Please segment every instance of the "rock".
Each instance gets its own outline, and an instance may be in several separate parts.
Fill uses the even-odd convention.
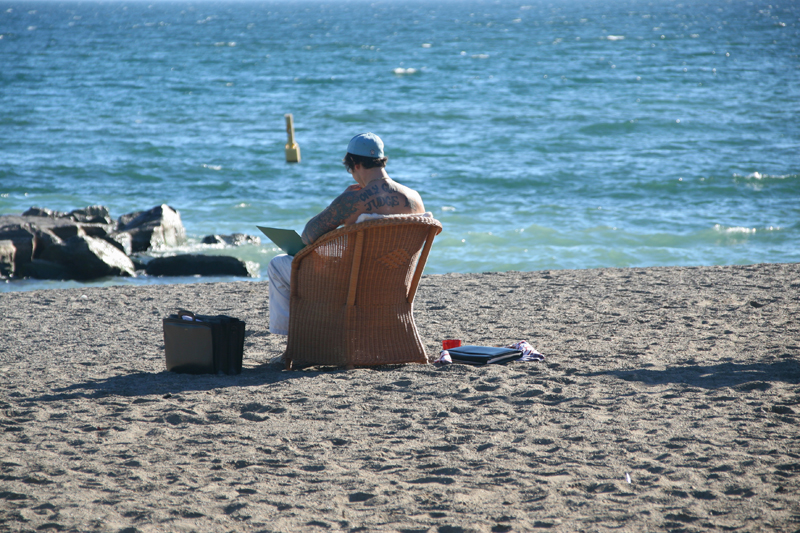
[[[33,260],[35,251],[36,241],[35,233],[30,224],[26,223],[21,217],[8,216],[0,217],[0,240],[11,241],[15,250],[14,255],[14,272],[17,273],[27,264]]]
[[[34,228],[35,238],[35,242],[34,259],[40,257],[44,250],[51,246],[58,245],[64,241],[48,229],[39,227]]]
[[[135,271],[138,272],[145,272],[146,266],[144,262],[137,258],[133,257],[131,259],[134,265]]]
[[[69,214],[64,212],[56,211],[45,208],[32,207],[26,211],[21,215],[24,217],[36,217],[59,218],[64,218],[69,216]]]
[[[111,232],[113,233],[103,236],[102,238],[120,250],[127,255],[131,255],[133,251],[132,248],[132,235],[127,232]]]
[[[64,239],[78,234],[73,227],[82,227],[89,236],[102,236],[117,228],[107,208],[103,206],[88,206],[88,207],[74,210],[69,213],[51,210],[47,208],[32,207],[23,213],[22,217],[33,217],[47,219],[47,221],[39,220],[28,221],[35,225],[49,228]]]
[[[0,279],[11,277],[13,276],[15,271],[14,258],[16,251],[13,240],[0,240]]]
[[[61,239],[66,240],[74,236],[90,235],[99,237],[104,236],[115,229],[115,224],[95,223],[90,223],[78,222],[68,217],[54,217],[38,215],[22,215],[21,216],[9,215],[0,216],[0,226],[7,226],[11,224],[22,224],[29,228],[37,234],[42,230],[46,230]],[[25,213],[33,212],[32,210],[45,211],[40,208],[32,208]]]
[[[116,224],[112,223],[111,224],[97,223],[86,223],[78,222],[79,225],[83,230],[86,235],[96,237],[103,238],[115,231]]]
[[[25,265],[21,273],[21,277],[28,277],[37,279],[60,280],[71,279],[69,269],[63,265],[49,261],[35,258],[32,262]]]
[[[66,219],[58,219],[57,223],[47,224],[46,223],[39,225],[40,228],[45,229],[55,235],[63,241],[76,236],[86,236],[86,233],[82,227],[73,221]]]
[[[167,247],[180,246],[186,242],[186,234],[178,212],[165,204],[146,211],[126,214],[121,216],[118,221],[119,232],[126,232],[130,234],[132,239],[132,251],[136,252]]]
[[[109,210],[104,206],[95,205],[80,209],[74,210],[69,213],[69,217],[78,222],[85,223],[93,223],[107,225],[113,224],[114,220],[110,217]]]
[[[109,276],[135,276],[134,266],[131,260],[121,251],[106,241],[99,238],[87,236],[74,236],[62,244],[47,248],[43,253],[41,259],[61,265],[66,269],[69,279],[84,280],[94,279]]]
[[[174,256],[156,258],[147,263],[145,270],[148,275],[157,276],[226,276],[259,277],[258,264],[229,256],[217,256],[194,254],[182,254]]]
[[[203,244],[208,244],[212,245],[217,244],[225,244],[225,241],[222,236],[214,234],[216,235],[209,235],[204,237],[201,242]]]
[[[235,233],[231,235],[210,235],[203,238],[202,243],[205,244],[225,244],[233,246],[239,246],[245,244],[261,244],[261,239],[257,236],[248,235],[240,233]]]
[[[127,226],[134,220],[138,217],[142,215],[146,211],[138,211],[134,212],[121,215],[117,220],[117,226],[119,230],[120,230]]]

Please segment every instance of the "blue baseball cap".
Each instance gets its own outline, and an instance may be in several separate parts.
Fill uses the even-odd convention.
[[[347,152],[352,154],[370,158],[384,158],[384,143],[377,135],[368,132],[357,135],[351,139],[348,145]]]

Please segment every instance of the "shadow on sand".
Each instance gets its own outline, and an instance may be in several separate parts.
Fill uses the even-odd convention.
[[[586,377],[593,377],[603,375],[611,375],[627,381],[636,381],[653,385],[679,383],[709,389],[728,387],[745,392],[751,390],[767,390],[773,386],[769,382],[783,382],[791,384],[800,384],[800,362],[793,360],[768,363],[739,364],[735,363],[722,363],[714,365],[702,365],[674,366],[661,370],[638,369],[632,370],[612,370],[600,372],[577,374]]]
[[[90,398],[95,399],[113,396],[124,397],[141,397],[153,395],[163,396],[185,392],[210,391],[234,387],[257,387],[295,380],[312,378],[321,374],[333,374],[350,372],[346,369],[334,367],[310,367],[293,371],[284,371],[284,364],[275,362],[244,369],[240,375],[208,374],[181,374],[165,371],[157,373],[140,372],[81,382],[65,387],[53,389],[53,393],[30,398],[29,401],[50,402],[81,398]],[[391,371],[403,365],[386,365],[368,368],[373,371]]]
[[[274,363],[262,365],[254,368],[245,368],[240,375],[190,374],[181,374],[165,371],[157,373],[140,372],[81,382],[66,387],[53,389],[53,393],[30,399],[45,402],[67,400],[77,398],[100,398],[110,396],[135,397],[172,394],[195,391],[209,391],[231,387],[253,387],[274,384],[286,381],[309,378],[322,373],[318,371],[306,371],[284,372],[281,364]]]

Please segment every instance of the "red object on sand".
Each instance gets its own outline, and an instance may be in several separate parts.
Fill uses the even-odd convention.
[[[443,346],[443,350],[447,350],[461,346],[461,340],[449,339],[447,340],[443,340],[442,343]]]

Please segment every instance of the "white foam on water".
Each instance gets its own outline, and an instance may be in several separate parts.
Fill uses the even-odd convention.
[[[757,228],[735,227],[727,227],[717,224],[713,227],[717,231],[728,233],[749,234],[753,234],[757,232]]]
[[[615,41],[624,40],[625,38],[625,36],[617,35],[609,35],[605,37],[607,38],[606,39],[610,41]]]
[[[779,175],[763,174],[757,171],[754,172],[746,175],[742,175],[737,173],[732,174],[734,178],[742,178],[750,180],[782,179],[787,179],[798,176],[796,174],[784,175]]]

